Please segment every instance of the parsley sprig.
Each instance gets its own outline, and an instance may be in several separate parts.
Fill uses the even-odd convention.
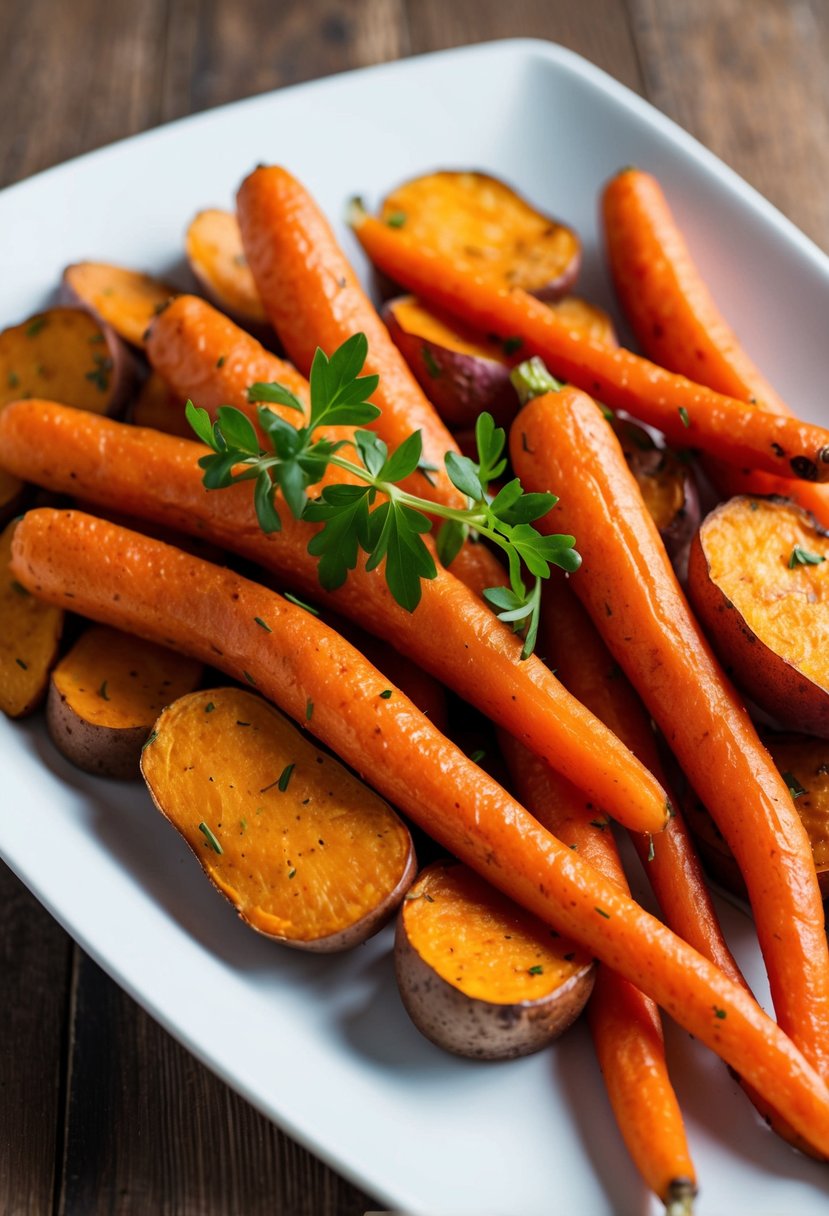
[[[488,487],[506,471],[505,433],[486,412],[476,422],[477,461],[450,451],[445,457],[446,475],[466,499],[465,507],[450,507],[413,494],[399,485],[422,467],[422,435],[415,431],[392,454],[377,435],[362,428],[381,413],[368,399],[378,386],[378,376],[361,374],[369,347],[362,333],[350,337],[330,358],[318,348],[310,372],[310,413],[292,392],[279,383],[256,383],[248,390],[249,401],[258,403],[257,420],[271,450],[263,449],[251,420],[237,408],[221,406],[213,423],[207,412],[187,402],[186,417],[198,437],[213,451],[200,459],[205,487],[218,490],[240,481],[253,481],[254,504],[260,527],[268,534],[282,529],[276,493],[295,518],[322,524],[307,546],[310,554],[318,559],[318,578],[326,591],[339,588],[356,565],[361,550],[366,553],[368,571],[383,565],[386,581],[396,602],[413,612],[421,599],[421,580],[435,578],[438,569],[424,537],[437,517],[441,522],[435,538],[439,561],[448,566],[468,538],[488,540],[505,552],[510,584],[483,592],[498,616],[524,637],[523,658],[532,653],[537,635],[542,580],[549,577],[551,564],[574,572],[582,562],[569,535],[542,536],[532,525],[558,502],[552,493],[525,493],[515,477],[491,495]],[[351,475],[348,483],[327,483],[316,498],[308,498],[309,489],[319,483],[331,465]],[[354,426],[353,439],[314,438],[319,427]],[[276,403],[297,411],[303,421],[296,427],[266,406]]]

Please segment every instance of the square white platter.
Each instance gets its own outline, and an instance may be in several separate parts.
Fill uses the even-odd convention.
[[[190,1050],[280,1126],[390,1206],[421,1216],[635,1216],[660,1209],[640,1184],[621,1147],[584,1029],[576,1027],[554,1050],[511,1064],[479,1065],[450,1058],[419,1037],[396,996],[390,963],[390,930],[345,957],[315,958],[280,949],[246,930],[204,880],[190,854],[138,786],[88,779],[58,758],[38,724],[1,721],[0,753],[5,789],[0,825],[0,853],[45,905],[100,964]],[[486,45],[378,67],[256,98],[161,128],[48,171],[0,194],[0,232],[5,234],[0,283],[0,324],[14,323],[44,304],[66,263],[88,257],[162,273],[180,262],[184,227],[199,207],[230,206],[238,182],[258,162],[283,162],[313,190],[363,272],[367,267],[342,221],[346,199],[357,192],[374,204],[395,182],[435,167],[472,167],[501,175],[538,203],[577,227],[586,247],[582,293],[612,307],[600,256],[596,214],[600,186],[619,166],[634,163],[661,177],[702,270],[747,347],[799,413],[829,422],[825,404],[825,319],[829,312],[829,261],[755,192],[667,119],[582,59],[547,43],[520,40]],[[792,1152],[766,1130],[718,1061],[670,1026],[668,1047],[702,1188],[697,1216],[750,1210],[753,1216],[816,1216],[829,1210],[828,1170]],[[727,932],[752,984],[768,998],[750,926],[743,913],[722,905]]]

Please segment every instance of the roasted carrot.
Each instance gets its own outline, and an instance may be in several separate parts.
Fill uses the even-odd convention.
[[[42,509],[28,514],[17,526],[13,548],[13,571],[19,581],[44,599],[71,604],[84,615],[180,649],[250,683],[311,730],[448,849],[513,898],[588,949],[660,1003],[681,1024],[763,1092],[819,1153],[829,1154],[829,1089],[790,1041],[738,986],[544,829],[510,796],[433,727],[398,690],[385,699],[386,679],[335,633],[274,593],[226,569],[213,566],[172,547],[78,513]]]
[[[421,298],[485,332],[522,338],[522,357],[532,354],[542,357],[555,375],[587,391],[612,408],[621,408],[662,431],[672,445],[699,448],[740,467],[763,469],[782,477],[818,481],[829,480],[829,432],[820,427],[763,412],[667,371],[623,348],[612,349],[573,330],[549,309],[522,290],[495,287],[485,279],[456,266],[435,250],[414,243],[402,229],[393,229],[362,212],[354,220],[356,234],[375,265]]]
[[[466,501],[445,473],[444,458],[448,452],[459,452],[457,444],[422,391],[339,246],[328,222],[304,187],[281,167],[260,167],[245,180],[238,194],[237,207],[244,248],[268,317],[297,367],[307,375],[317,345],[330,354],[354,333],[363,332],[369,340],[365,374],[379,374],[380,383],[371,400],[383,411],[372,427],[393,452],[414,431],[422,432],[422,463],[432,469],[425,474],[419,471],[410,478],[412,491],[425,498],[459,508]],[[503,568],[485,546],[465,547],[463,580],[479,591],[504,583]]]
[[[360,562],[340,589],[323,597],[324,602],[396,646],[579,783],[609,812],[640,831],[661,831],[667,819],[664,790],[614,736],[569,695],[536,656],[520,661],[521,641],[462,583],[445,570],[422,584],[422,597],[416,613],[408,613],[391,597],[381,571],[368,572]],[[11,468],[25,467],[27,479],[64,489],[105,507],[114,505],[137,518],[149,518],[216,541],[280,574],[298,593],[322,598],[315,561],[306,550],[314,529],[283,512],[282,530],[265,536],[257,522],[248,485],[240,483],[216,495],[205,490],[197,460],[206,451],[200,444],[114,422],[90,430],[88,414],[34,400],[12,404],[0,413],[0,459]]]
[[[675,1216],[688,1212],[697,1186],[679,1105],[669,1077],[660,1017],[656,1004],[617,973],[601,965],[588,1006],[588,1020],[613,1111],[633,1162],[650,1189],[661,1198]],[[581,792],[502,731],[498,738],[519,800],[543,826],[628,896],[630,892],[610,827]]]
[[[641,170],[629,169],[616,174],[603,193],[603,217],[608,259],[619,301],[645,355],[670,370],[772,414],[791,416],[792,411],[753,363],[718,308],[696,266],[657,179]],[[829,489],[749,470],[740,470],[717,461],[708,470],[724,495],[753,493],[789,495],[829,527]]]
[[[746,984],[722,933],[694,845],[665,774],[650,721],[639,698],[570,587],[562,578],[546,588],[541,627],[541,648],[563,685],[615,733],[667,789],[675,814],[665,831],[652,840],[632,833],[632,839],[668,925],[738,983]]]
[[[247,390],[256,381],[281,383],[306,404],[309,399],[309,384],[292,365],[269,352],[254,338],[206,302],[194,296],[182,296],[171,302],[150,327],[147,339],[147,354],[154,368],[183,400],[190,398],[213,416],[220,405],[233,405],[256,422],[256,406],[248,403]],[[452,572],[479,594],[485,589],[503,584],[504,573],[497,561],[483,546],[466,543],[452,562]],[[414,474],[409,488],[422,497],[429,488],[420,474]],[[351,428],[326,429],[332,438],[347,439],[354,433]],[[296,424],[297,414],[284,406],[272,405],[291,424]],[[347,476],[339,472],[339,479],[346,482]]]
[[[596,405],[581,391],[569,388],[537,398],[521,412],[511,431],[511,453],[517,474],[535,491],[566,475],[566,494],[540,524],[542,531],[563,525],[577,529],[584,563],[572,584],[618,662],[636,688],[732,849],[747,883],[779,1022],[820,1072],[829,1072],[829,963],[822,905],[808,839],[786,786],[692,616],[616,438]]]

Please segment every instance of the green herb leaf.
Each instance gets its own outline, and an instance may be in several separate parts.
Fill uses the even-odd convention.
[[[469,527],[459,521],[453,520],[445,520],[439,529],[436,538],[436,548],[439,561],[445,567],[449,567],[460,551],[469,534]]]
[[[795,545],[788,562],[789,569],[793,569],[797,565],[817,565],[822,563],[826,560],[825,556],[808,551],[799,546]]]
[[[687,428],[691,427],[691,422],[688,410],[683,406],[678,407],[678,412],[683,425]]]
[[[281,531],[281,520],[273,502],[274,487],[270,474],[266,469],[257,475],[254,491],[254,505],[260,528],[267,534]]]
[[[468,457],[449,451],[445,457],[445,466],[450,479],[457,489],[474,501],[482,500],[486,496],[479,477],[479,467]]]
[[[808,792],[791,772],[787,771],[781,774],[794,801],[800,797],[807,794]]]
[[[284,386],[277,382],[256,382],[249,386],[247,394],[249,403],[263,402],[273,404],[279,404],[295,410],[305,417],[306,409],[301,400],[292,392]]]
[[[278,789],[283,793],[287,790],[292,774],[295,768],[295,763],[289,763],[283,770],[277,782]]]
[[[202,832],[211,848],[219,855],[223,854],[223,849],[220,843],[210,828],[204,821],[198,824],[198,830]]]

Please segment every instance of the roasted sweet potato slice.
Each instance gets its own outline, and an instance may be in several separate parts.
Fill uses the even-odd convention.
[[[211,302],[245,328],[261,329],[267,325],[267,318],[244,253],[238,222],[234,213],[216,209],[199,211],[189,226],[186,236],[186,255],[191,269]]]
[[[516,193],[509,185],[491,176],[475,172],[442,171],[412,179],[391,192],[381,204],[381,218],[390,225],[403,226],[417,240],[452,257],[456,263],[491,278],[502,286],[520,287],[544,299],[556,299],[570,290],[578,274],[581,254],[580,240],[572,229],[536,209]]]
[[[829,741],[808,735],[770,732],[763,736],[763,740],[787,783],[810,839],[819,883],[824,899],[829,898]],[[700,854],[713,877],[726,888],[742,898],[747,898],[745,886],[739,868],[719,830],[700,802],[690,797],[686,809],[689,824],[698,843]]]
[[[678,558],[687,548],[699,525],[700,516],[699,495],[691,466],[672,450],[658,446],[645,428],[629,421],[616,419],[613,424],[629,466],[636,479],[645,502],[672,559]]]
[[[481,334],[426,306],[414,296],[408,295],[389,300],[383,307],[382,316],[394,342],[403,355],[424,391],[448,425],[454,427],[472,425],[482,411],[489,411],[499,424],[506,425],[517,413],[518,399],[509,379],[510,368],[521,358],[521,339],[503,341]],[[599,309],[572,295],[550,304],[553,310],[567,318],[574,328],[615,345],[615,338],[610,318]]]
[[[105,263],[81,262],[68,266],[63,275],[62,294],[68,302],[87,309],[102,322],[110,326],[125,341],[137,347],[143,347],[145,333],[152,320],[171,297],[177,294],[176,290],[163,282],[143,273]]]
[[[483,1059],[508,1059],[538,1051],[564,1032],[584,1008],[593,986],[593,962],[587,954],[500,894],[467,867],[455,862],[442,861],[425,868],[407,895],[398,916],[395,951],[396,973],[403,1003],[417,1027],[436,1044],[455,1054]]]
[[[3,626],[0,636],[0,710],[11,717],[21,717],[35,709],[45,692],[51,668],[56,658],[65,614],[59,609],[43,603],[25,589],[12,575],[9,569],[12,537],[15,526],[14,522],[7,526],[0,537],[0,616]]]
[[[337,761],[319,749],[266,701],[241,689],[220,689],[185,696],[162,713],[141,759],[142,772],[155,803],[190,845],[210,879],[251,927],[290,946],[316,951],[339,951],[365,940],[391,916],[414,877],[415,860],[409,832],[390,807]]]
[[[395,344],[403,355],[424,391],[449,426],[471,425],[482,411],[489,411],[501,425],[507,423],[517,411],[518,401],[509,379],[510,362],[501,343],[487,338],[425,307],[414,296],[403,296],[387,302],[382,311],[383,319]]]
[[[86,630],[52,672],[47,703],[47,724],[55,746],[76,766],[94,774],[123,779],[138,777],[141,750],[159,713],[166,705],[194,689],[202,679],[202,664],[172,651],[100,624]]]
[[[135,386],[135,366],[132,358],[114,334],[81,308],[52,308],[0,333],[0,408],[13,400],[32,397],[44,398],[99,414],[118,414]]]
[[[829,737],[829,538],[810,514],[786,499],[740,496],[721,505],[707,516],[691,546],[689,566],[689,591],[692,602],[725,666],[754,701],[788,728]]]

